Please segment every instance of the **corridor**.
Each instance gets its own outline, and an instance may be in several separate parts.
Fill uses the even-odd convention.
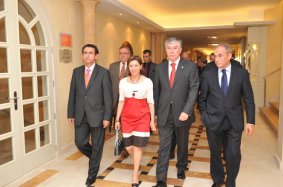
[[[268,186],[273,187],[279,187],[283,185],[283,173],[278,169],[275,156],[276,144],[277,138],[270,129],[266,125],[258,113],[256,116],[256,127],[253,136],[248,137],[243,134],[242,143],[242,160],[240,172],[237,179],[237,187],[264,187]],[[88,159],[80,154],[77,150],[74,145],[67,153],[57,158],[50,161],[10,184],[5,187],[13,187],[17,186],[26,187],[31,187],[35,186],[44,187],[75,187],[84,186],[85,181],[87,174]],[[198,120],[193,125],[190,131],[189,140],[189,164],[186,173],[186,180],[179,180],[175,177],[177,171],[175,165],[176,159],[170,161],[170,165],[168,173],[168,186],[173,187],[183,186],[186,187],[209,187],[212,183],[209,172],[209,150],[206,137],[205,129]],[[98,179],[94,185],[97,187],[130,187],[131,183],[132,165],[132,158],[130,157],[124,159],[119,156],[114,156],[113,152],[114,136],[113,132],[107,133],[101,165]],[[142,161],[142,165],[140,168],[140,187],[149,187],[155,184],[155,171],[157,160],[157,155],[159,139],[157,132],[150,137],[150,142],[144,150]]]

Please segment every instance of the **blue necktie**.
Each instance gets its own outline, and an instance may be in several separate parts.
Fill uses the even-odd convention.
[[[227,77],[226,72],[226,70],[224,69],[222,70],[221,70],[223,74],[222,73],[221,84],[221,88],[222,92],[224,95],[225,97],[227,95],[228,85]]]

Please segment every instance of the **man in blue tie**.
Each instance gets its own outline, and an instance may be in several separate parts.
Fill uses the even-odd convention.
[[[227,175],[226,180],[226,187],[236,187],[236,178],[239,171],[241,156],[240,148],[241,142],[242,132],[244,129],[243,100],[245,104],[246,120],[245,130],[247,135],[252,135],[255,122],[255,108],[253,92],[247,70],[231,62],[230,61],[232,55],[230,46],[226,44],[219,44],[215,50],[215,65],[203,72],[201,79],[201,84],[199,102],[199,108],[203,122],[206,127],[207,136],[210,149],[210,172],[212,177],[213,183],[212,187],[219,187],[223,185],[225,179],[221,156],[222,144],[223,135],[226,141],[224,147],[226,158],[226,171]]]

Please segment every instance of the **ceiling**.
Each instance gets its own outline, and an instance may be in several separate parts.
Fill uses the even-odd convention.
[[[238,44],[241,39],[246,36],[248,27],[272,24],[275,20],[264,20],[264,11],[275,6],[280,3],[280,0],[196,0],[100,0],[100,4],[97,6],[97,10],[106,12],[127,22],[152,32],[165,32],[169,36],[175,36],[181,38],[185,44],[195,48],[212,48],[207,44],[218,43],[223,43]],[[216,36],[216,39],[209,38],[209,36]]]

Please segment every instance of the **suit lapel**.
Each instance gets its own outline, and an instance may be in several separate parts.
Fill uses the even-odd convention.
[[[228,97],[232,90],[235,82],[237,78],[236,76],[236,72],[234,71],[236,71],[234,67],[233,69],[233,65],[231,63],[231,69],[230,80],[228,86],[227,97]]]
[[[91,86],[92,85],[94,84],[95,77],[96,77],[99,71],[99,66],[96,64],[91,75],[88,85],[86,89],[87,92],[88,90]]]
[[[86,89],[85,86],[85,66],[82,66],[79,70],[79,74],[78,79],[79,77],[79,82],[81,82],[81,85],[84,85],[82,86],[84,90]]]
[[[162,69],[164,74],[168,76],[161,76],[164,77],[165,80],[164,80],[170,89],[170,83],[169,79],[170,81],[169,74],[169,70],[168,66],[169,62],[167,59],[163,64],[163,65]]]

